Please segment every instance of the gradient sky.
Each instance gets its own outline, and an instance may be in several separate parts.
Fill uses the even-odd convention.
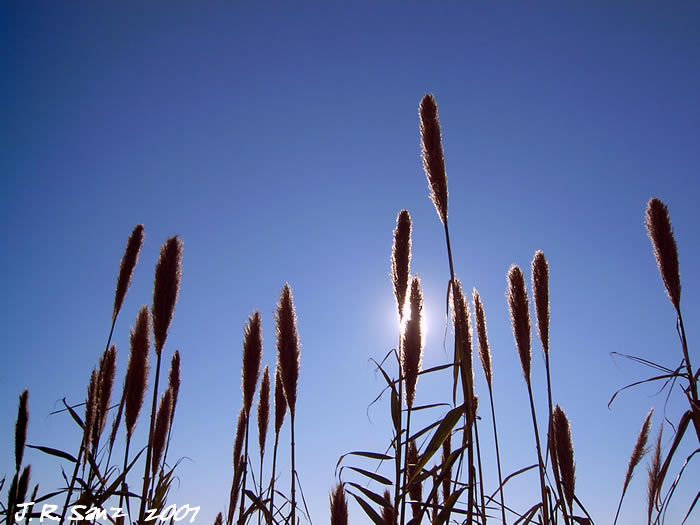
[[[495,396],[504,471],[511,472],[536,461],[526,391],[514,345],[504,296],[508,266],[518,263],[527,273],[534,251],[543,249],[550,263],[551,351],[554,397],[570,418],[577,465],[577,493],[599,524],[612,522],[631,449],[646,412],[655,405],[652,436],[662,423],[665,397],[652,385],[628,391],[608,410],[607,402],[618,388],[651,375],[653,370],[609,355],[617,350],[675,368],[681,359],[672,307],[666,298],[642,221],[646,203],[654,195],[668,203],[678,243],[687,334],[696,362],[700,312],[698,172],[700,165],[700,10],[697,3],[663,7],[544,6],[483,8],[473,4],[303,3],[297,5],[245,3],[102,4],[71,2],[69,7],[30,2],[4,2],[0,8],[1,81],[0,162],[2,380],[0,384],[0,477],[13,470],[13,432],[19,392],[30,388],[29,442],[77,452],[78,434],[66,414],[50,416],[63,397],[78,404],[109,333],[116,274],[127,237],[136,223],[145,224],[146,241],[115,332],[120,386],[128,355],[128,334],[140,306],[151,302],[153,271],[161,243],[175,233],[184,239],[182,288],[164,355],[180,349],[184,370],[169,459],[183,458],[170,502],[202,506],[200,523],[209,523],[228,504],[235,420],[241,403],[240,368],[243,325],[254,309],[262,313],[266,365],[275,363],[274,312],[282,285],[288,280],[294,290],[302,349],[297,421],[297,466],[314,524],[328,522],[327,499],[339,455],[355,450],[384,451],[391,439],[387,400],[366,409],[384,385],[368,359],[381,357],[397,343],[395,304],[388,274],[393,227],[400,208],[411,210],[414,231],[412,270],[422,278],[429,327],[423,365],[441,365],[450,355],[450,331],[445,343],[444,295],[449,274],[442,230],[429,195],[420,159],[417,106],[424,93],[433,92],[439,104],[450,192],[449,217],[456,272],[467,290],[478,287],[485,305],[493,358]],[[631,485],[620,523],[641,523],[646,513],[646,472],[642,463]],[[59,485],[59,462],[28,449],[25,456],[43,493]],[[534,473],[509,487],[508,500],[522,512],[539,497]],[[697,462],[689,471],[667,520],[677,524],[693,497],[699,476]],[[419,381],[417,404],[449,401],[448,378]],[[489,412],[482,409],[481,439],[488,486],[495,489]],[[546,407],[542,352],[533,338],[533,378],[540,415]],[[664,413],[675,424],[687,405],[677,387]],[[281,486],[288,484],[286,445],[280,461]],[[357,504],[351,503],[351,522],[368,522]],[[476,369],[477,395],[487,395],[481,369]]]

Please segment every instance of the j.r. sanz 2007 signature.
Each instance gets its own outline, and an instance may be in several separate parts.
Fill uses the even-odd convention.
[[[84,505],[75,505],[68,508],[70,512],[68,516],[69,521],[93,521],[99,519],[106,519],[111,518],[115,520],[118,518],[128,517],[121,508],[115,507],[109,507],[109,513],[106,509],[94,507],[88,507]],[[147,509],[144,521],[146,522],[158,520],[165,521],[173,519],[176,522],[183,520],[192,512],[189,523],[193,523],[200,510],[200,506],[190,507],[187,503],[183,506],[170,505],[159,512],[157,509]],[[58,505],[44,504],[38,522],[43,523],[45,519],[56,521],[60,521],[60,516],[53,514],[58,508]],[[29,502],[16,505],[20,510],[15,513],[15,519],[19,522],[25,519],[27,509],[35,503]]]

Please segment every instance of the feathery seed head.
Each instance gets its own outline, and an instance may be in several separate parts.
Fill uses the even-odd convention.
[[[421,368],[423,345],[421,329],[421,322],[423,303],[423,297],[420,285],[420,281],[418,277],[414,276],[411,282],[410,298],[409,303],[410,313],[410,317],[406,323],[401,349],[401,356],[402,372],[406,382],[405,394],[406,404],[410,409],[413,405],[418,377]]]
[[[149,370],[150,324],[150,316],[148,307],[143,305],[137,316],[135,328],[130,332],[130,354],[124,386],[125,408],[125,423],[127,434],[129,438],[134,432],[137,420],[145,398]]]
[[[161,398],[160,405],[157,412],[154,434],[153,435],[153,453],[151,467],[152,477],[155,477],[165,446],[166,439],[170,426],[172,415],[172,391],[168,387]]]
[[[156,354],[160,355],[164,346],[178,297],[182,271],[181,267],[182,263],[183,243],[179,237],[173,236],[162,245],[155,271],[152,312],[154,336],[154,343]]]
[[[169,380],[168,387],[171,391],[172,397],[172,410],[171,419],[173,417],[177,403],[180,385],[180,371],[181,363],[179,351],[176,349],[171,360],[171,365],[169,373]]]
[[[29,414],[28,413],[28,391],[26,388],[19,397],[18,415],[17,417],[15,431],[15,449],[16,471],[19,471],[22,461],[25,447]]]
[[[95,369],[94,367],[88,387],[88,391],[85,406],[83,442],[84,453],[83,458],[83,466],[87,462],[88,448],[91,442],[93,433],[93,428],[95,424],[97,405],[97,400],[99,384],[98,385],[99,375],[96,367]]]
[[[420,514],[422,503],[422,482],[417,478],[409,485],[408,489],[411,501],[412,514],[414,519],[417,519]],[[419,461],[419,456],[417,447],[414,440],[411,440],[408,445],[407,460],[408,465],[407,466],[409,479],[413,478],[416,472],[416,467]]]
[[[455,328],[455,338],[462,343],[462,354],[463,358],[462,369],[471,385],[473,385],[472,336],[469,307],[465,299],[461,283],[458,279],[455,279],[452,287],[453,309],[453,321]]]
[[[634,447],[628,463],[628,467],[623,487],[623,494],[632,477],[635,468],[647,452],[646,445],[651,426],[651,418],[655,409],[652,408],[647,415],[640,430]]]
[[[533,299],[535,307],[538,333],[540,338],[545,355],[549,354],[549,319],[550,311],[548,286],[549,274],[549,269],[548,264],[543,252],[540,249],[535,255],[532,262],[532,279]]]
[[[431,192],[430,197],[434,204],[441,221],[445,226],[447,221],[447,210],[448,198],[447,181],[441,137],[441,132],[436,101],[432,94],[426,94],[421,101],[419,109],[422,153],[423,164]]]
[[[138,256],[144,240],[144,226],[138,223],[133,230],[127,242],[126,248],[120,264],[120,270],[117,281],[113,311],[113,321],[115,320],[120,310],[129,287],[135,266],[138,261]]]
[[[647,489],[648,505],[648,522],[651,523],[651,516],[655,505],[659,499],[661,486],[661,480],[660,476],[661,468],[661,443],[663,431],[663,427],[661,425],[656,442],[655,451],[648,469],[648,485]]]
[[[278,435],[282,426],[287,409],[287,403],[284,394],[284,390],[282,382],[282,377],[280,367],[279,357],[278,359],[275,374],[275,389],[274,393],[275,411],[275,434]]]
[[[95,426],[93,428],[93,444],[96,445],[105,427],[109,408],[116,370],[116,346],[112,345],[102,356],[99,363],[97,400]]]
[[[23,503],[25,502],[31,474],[31,465],[26,465],[23,470],[17,485],[17,492],[16,503]]]
[[[278,357],[280,365],[281,377],[285,397],[292,419],[295,415],[295,411],[300,361],[300,346],[297,328],[297,321],[291,287],[286,282],[282,290],[276,316],[276,326]]]
[[[244,332],[244,338],[242,360],[242,378],[243,406],[248,419],[252,405],[258,378],[263,349],[262,344],[261,318],[259,312],[255,311],[253,315],[249,317]]]
[[[391,501],[391,497],[389,492],[387,488],[383,494],[383,498],[385,501],[384,505],[382,509],[381,515],[384,525],[397,525],[397,513],[395,508]]]
[[[223,517],[221,512],[219,512],[216,517],[215,520],[214,525],[223,525]]]
[[[445,477],[442,482],[442,494],[443,502],[446,502],[449,498],[451,494],[450,490],[452,481],[451,468],[450,468],[447,475]],[[446,465],[449,457],[451,453],[451,435],[443,442],[442,451],[442,465]]]
[[[348,525],[348,514],[347,501],[343,485],[342,483],[338,483],[331,493],[330,498],[330,521],[331,525]]]
[[[269,370],[268,366],[265,366],[259,392],[257,415],[259,446],[261,459],[264,455],[269,420],[270,404],[270,383]]]
[[[412,226],[409,212],[406,210],[401,210],[397,217],[397,226],[394,232],[394,239],[391,262],[392,262],[392,278],[399,316],[400,320],[403,316],[403,313],[409,281],[411,253],[411,230]]]
[[[573,446],[569,421],[566,415],[559,405],[556,405],[552,413],[553,425],[554,449],[557,459],[557,463],[561,476],[561,480],[564,491],[564,496],[570,508],[573,502],[575,487],[575,464]]]
[[[662,201],[656,198],[651,198],[648,203],[645,224],[654,249],[654,255],[669,298],[676,310],[680,310],[681,289],[677,248],[667,207]]]
[[[509,269],[508,276],[508,286],[507,297],[515,341],[526,383],[530,385],[531,346],[530,343],[530,321],[527,294],[523,274],[518,266],[514,265]]]
[[[234,474],[237,473],[241,464],[244,440],[246,431],[247,418],[244,410],[242,406],[238,416],[233,452],[233,458]]]
[[[478,292],[475,288],[473,291],[473,301],[475,313],[477,336],[479,344],[479,355],[484,373],[489,389],[491,389],[492,383],[492,373],[491,356],[487,332],[484,309]]]

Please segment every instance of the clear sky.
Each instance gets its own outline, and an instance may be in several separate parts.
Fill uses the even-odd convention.
[[[164,355],[182,352],[182,383],[169,458],[184,457],[170,501],[202,506],[200,523],[209,523],[228,504],[235,420],[241,403],[240,370],[243,325],[254,309],[262,313],[265,364],[275,366],[274,309],[286,280],[294,290],[302,349],[297,421],[297,467],[314,523],[328,522],[327,501],[339,455],[354,450],[384,451],[391,438],[386,401],[366,409],[384,384],[367,360],[381,358],[398,341],[389,259],[397,211],[408,208],[414,221],[412,270],[422,278],[429,327],[424,366],[443,364],[450,353],[450,334],[443,348],[445,290],[449,276],[442,229],[428,194],[420,158],[417,106],[425,92],[433,92],[440,108],[449,186],[449,217],[456,272],[467,290],[477,286],[484,300],[493,357],[495,395],[504,470],[508,473],[536,461],[527,399],[504,296],[508,267],[515,262],[527,272],[535,250],[543,249],[550,263],[551,349],[554,397],[570,418],[577,464],[577,494],[600,524],[612,522],[631,449],[646,412],[655,405],[652,436],[661,425],[665,397],[649,386],[627,392],[608,411],[607,402],[618,387],[653,374],[650,369],[609,356],[614,351],[633,354],[674,368],[681,360],[673,309],[666,298],[642,221],[646,203],[654,195],[668,203],[678,244],[687,334],[696,363],[700,304],[700,215],[698,211],[700,152],[700,10],[697,3],[679,2],[676,7],[553,6],[481,8],[474,3],[298,3],[294,5],[229,2],[140,4],[2,2],[0,9],[0,153],[0,302],[2,370],[0,385],[0,477],[13,470],[13,433],[19,392],[30,388],[29,443],[76,450],[78,437],[67,415],[49,416],[63,397],[79,403],[109,332],[116,275],[127,237],[136,223],[145,224],[146,241],[115,332],[120,384],[127,363],[129,330],[141,305],[151,303],[153,271],[161,242],[176,233],[184,239],[183,284]],[[646,472],[641,464],[630,487],[621,522],[638,523],[646,508]],[[24,454],[44,492],[57,487],[59,462],[31,450]],[[450,392],[446,378],[418,382],[417,404],[448,401]],[[509,501],[523,510],[538,497],[534,475],[511,487]],[[695,464],[668,520],[676,524],[692,499],[699,475]],[[541,350],[533,338],[533,378],[540,415],[546,404]],[[687,406],[677,389],[665,409],[674,424]],[[482,456],[494,489],[492,446]],[[489,413],[484,409],[481,441],[490,444]],[[351,502],[351,522],[365,523],[362,511]],[[481,369],[476,369],[477,394],[487,396]],[[285,445],[279,471],[287,469]]]

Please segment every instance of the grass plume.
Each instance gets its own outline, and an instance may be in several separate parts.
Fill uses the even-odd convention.
[[[417,520],[421,513],[422,499],[422,481],[419,479],[414,479],[412,483],[409,485],[408,490],[411,500],[412,517]],[[418,450],[414,440],[410,440],[408,444],[407,455],[407,465],[408,479],[413,479],[415,474],[419,458]]]
[[[665,204],[657,198],[651,198],[647,205],[645,225],[653,246],[655,258],[668,295],[675,309],[680,312],[681,287],[679,272],[678,254],[668,210]]]
[[[116,370],[116,357],[117,353],[116,346],[112,345],[102,356],[99,363],[98,381],[97,398],[95,410],[95,424],[93,427],[92,439],[94,452],[97,452],[100,437],[106,425],[108,412],[111,401],[111,397]]]
[[[392,250],[391,263],[392,270],[391,275],[396,299],[399,318],[403,319],[403,310],[406,300],[406,296],[409,283],[411,252],[411,231],[412,227],[410,215],[406,209],[400,211],[397,217],[397,225],[394,231],[394,241]]]
[[[648,469],[648,484],[647,488],[648,506],[648,522],[651,523],[651,517],[654,509],[659,499],[662,480],[660,475],[661,471],[661,444],[663,432],[663,426],[661,426],[657,438],[654,453]]]
[[[153,452],[151,464],[151,473],[154,480],[157,473],[159,465],[163,455],[166,439],[170,425],[172,414],[172,392],[168,387],[162,396],[158,410],[156,420],[155,430],[153,440]]]
[[[532,263],[532,279],[533,299],[535,307],[538,334],[545,354],[548,355],[549,351],[549,320],[550,312],[548,282],[549,280],[549,267],[543,252],[540,250],[535,253]]]
[[[410,316],[406,323],[401,350],[401,354],[402,374],[405,379],[405,397],[406,403],[410,410],[414,403],[417,382],[422,360],[423,340],[421,332],[421,322],[423,303],[423,297],[419,278],[415,275],[411,281],[409,305],[410,311]]]
[[[83,465],[85,465],[89,451],[89,447],[92,440],[93,428],[95,425],[98,390],[99,386],[98,382],[99,378],[97,368],[94,367],[88,387],[88,391],[85,406],[85,408],[83,442],[83,449],[84,453],[83,458]]]
[[[139,311],[136,320],[135,328],[130,333],[130,353],[124,386],[125,408],[124,418],[128,438],[132,435],[135,429],[139,414],[144,403],[147,386],[149,366],[150,332],[151,326],[150,315],[148,307],[144,305]]]
[[[127,242],[126,248],[120,264],[120,268],[115,293],[112,320],[115,321],[123,303],[123,301],[130,285],[134,269],[138,261],[138,257],[144,240],[144,226],[138,223],[134,228]]]
[[[263,372],[258,398],[257,414],[258,442],[260,459],[259,482],[259,489],[260,499],[263,500],[263,462],[265,453],[270,411],[270,382],[269,367],[266,365]]]
[[[252,405],[256,387],[258,381],[263,350],[262,341],[261,318],[259,312],[255,311],[253,315],[248,318],[248,322],[244,331],[244,339],[242,357],[242,380],[243,406],[248,418]]]
[[[291,437],[291,520],[292,524],[296,523],[296,485],[295,480],[296,476],[295,459],[295,422],[297,387],[300,364],[300,346],[297,328],[297,321],[291,287],[286,282],[281,293],[276,316],[276,326],[278,357],[280,365],[282,383],[286,400],[290,413]]]
[[[270,383],[269,370],[268,366],[265,366],[259,392],[257,415],[259,446],[261,461],[264,454],[269,420],[270,406]]]
[[[15,455],[16,471],[19,472],[22,462],[26,440],[29,414],[28,409],[28,390],[26,389],[19,395],[19,400],[18,413],[15,428]]]
[[[182,274],[182,265],[183,243],[177,235],[166,240],[161,247],[155,271],[153,295],[152,318],[154,341],[154,346],[156,354],[156,366],[152,400],[148,445],[146,451],[146,458],[142,494],[146,494],[149,480],[149,471],[153,449],[153,440],[156,422],[156,411],[162,350],[165,344],[177,301]],[[142,498],[139,513],[139,521],[144,521],[146,506],[146,498]]]
[[[153,309],[152,314],[155,350],[159,356],[165,343],[177,300],[182,273],[181,269],[183,246],[182,242],[177,236],[173,236],[162,245],[155,273],[153,296]]]
[[[342,483],[338,483],[331,493],[329,498],[330,502],[330,525],[348,525],[348,514],[347,499],[345,493],[344,488]]]
[[[427,94],[422,98],[419,108],[421,145],[423,164],[431,192],[430,197],[444,226],[447,222],[448,200],[447,178],[446,174],[437,104],[432,94]]]
[[[530,320],[527,295],[523,274],[518,266],[512,265],[508,272],[508,284],[507,299],[511,318],[514,337],[524,377],[527,384],[530,384],[531,351],[530,330]]]
[[[575,490],[575,468],[574,453],[569,420],[561,407],[557,404],[553,411],[553,428],[554,450],[561,475],[564,496],[570,510],[572,508]]]
[[[478,351],[484,374],[488,388],[492,389],[492,373],[491,354],[488,339],[488,335],[483,305],[478,291],[474,288],[473,293],[473,302],[475,313],[476,328],[478,344]]]
[[[639,433],[629,460],[622,491],[615,518],[614,523],[616,523],[618,518],[623,500],[627,489],[631,480],[634,470],[646,453],[647,452],[646,445],[651,426],[651,418],[655,409],[652,408],[645,418]]]

